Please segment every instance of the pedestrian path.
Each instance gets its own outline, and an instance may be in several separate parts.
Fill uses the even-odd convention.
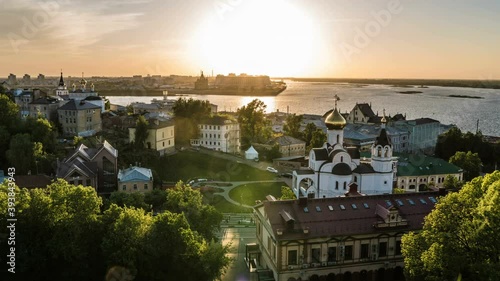
[[[242,207],[251,209],[253,206],[242,204],[230,198],[229,193],[232,189],[238,186],[250,183],[266,183],[279,182],[283,182],[283,180],[281,179],[274,179],[276,180],[256,181],[249,181],[229,182],[233,185],[226,187],[218,187],[224,189],[224,191],[222,192],[217,192],[213,194],[218,195],[220,195],[224,197],[227,201],[235,205],[242,206]]]

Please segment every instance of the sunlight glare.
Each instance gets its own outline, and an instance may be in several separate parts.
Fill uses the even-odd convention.
[[[300,75],[313,66],[314,56],[314,48],[317,41],[317,30],[312,19],[288,1],[282,0],[257,0],[253,1],[245,1],[224,14],[224,18],[213,16],[207,19],[201,26],[195,39],[198,43],[193,45],[199,55],[200,67],[207,67],[214,70],[216,74],[238,73],[263,74],[274,76],[287,75]]]

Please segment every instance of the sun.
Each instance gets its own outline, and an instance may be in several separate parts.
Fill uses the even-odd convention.
[[[312,18],[288,1],[282,0],[254,0],[250,1],[240,1],[239,5],[233,6],[222,14],[216,14],[209,17],[202,23],[194,38],[191,52],[195,53],[201,68],[223,74],[232,73],[265,74],[272,76],[298,76],[309,71],[314,66],[315,58],[315,49],[318,43],[318,30]]]

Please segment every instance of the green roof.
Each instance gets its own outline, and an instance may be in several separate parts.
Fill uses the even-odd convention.
[[[398,167],[397,176],[419,176],[426,175],[449,174],[457,174],[462,172],[461,168],[442,159],[428,156],[421,154],[399,154]]]
[[[442,159],[428,156],[421,154],[412,154],[394,153],[394,157],[398,157],[398,166],[397,175],[398,177],[411,176],[435,175],[442,174],[457,174],[463,172],[461,168]],[[369,152],[361,152],[361,157],[371,158],[371,153]]]

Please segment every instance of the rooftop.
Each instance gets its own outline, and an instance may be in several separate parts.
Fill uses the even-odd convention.
[[[314,199],[302,198],[298,200],[266,201],[256,206],[257,212],[264,211],[270,223],[274,237],[278,240],[308,239],[329,236],[337,236],[358,235],[387,232],[387,228],[397,230],[404,229],[405,231],[421,229],[426,215],[430,213],[434,207],[439,192],[414,193],[345,197]],[[402,217],[404,223],[394,224],[389,223],[382,229],[378,226],[384,219],[383,214],[396,211]],[[283,218],[281,214],[286,213],[294,222],[291,227]]]
[[[69,101],[58,109],[59,110],[80,110],[97,109],[101,109],[101,107],[92,103],[83,101],[69,100]]]
[[[152,173],[151,169],[146,168],[142,167],[133,166],[123,170],[119,170],[118,177],[118,181],[122,182],[141,181],[148,181],[152,180]]]

